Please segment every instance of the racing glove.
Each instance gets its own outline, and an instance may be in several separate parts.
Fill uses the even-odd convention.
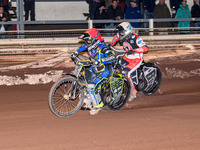
[[[130,49],[127,53],[127,55],[131,55],[135,53],[135,51],[131,50]]]
[[[78,53],[77,52],[73,52],[71,55],[71,59],[74,60],[78,55]]]
[[[105,65],[101,63],[97,60],[93,60],[93,65],[97,73],[103,71],[105,69]]]

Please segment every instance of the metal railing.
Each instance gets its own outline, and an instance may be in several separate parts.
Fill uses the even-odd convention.
[[[128,22],[132,22],[149,23],[149,28],[153,29],[154,27],[154,23],[159,22],[172,22],[187,21],[196,22],[200,22],[200,18],[183,18],[179,19],[175,18],[163,18],[159,19],[131,19],[113,20],[67,20],[49,21],[42,20],[38,21],[14,21],[0,22],[1,25],[9,25],[16,24],[17,26],[17,31],[22,30],[24,30],[24,25],[30,25],[53,24],[88,24],[88,28],[91,28],[95,25],[93,24],[104,23],[115,23]]]

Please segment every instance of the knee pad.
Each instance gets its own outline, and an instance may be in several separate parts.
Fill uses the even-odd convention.
[[[94,90],[95,86],[96,85],[91,83],[89,84],[88,85],[88,89],[89,91]]]

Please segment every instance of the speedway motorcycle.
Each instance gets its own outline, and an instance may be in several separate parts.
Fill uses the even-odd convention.
[[[135,87],[135,88],[141,95],[145,96],[149,96],[153,95],[158,91],[161,84],[162,78],[162,74],[161,70],[158,65],[152,62],[145,62],[143,61],[139,68],[137,70],[130,74],[130,77],[128,77],[130,82],[130,85]],[[128,52],[117,50],[112,46],[109,46],[112,51],[118,59],[117,65],[117,70],[120,71],[122,70],[122,65],[120,63],[121,58]],[[128,74],[125,72],[123,72],[123,74]]]
[[[75,114],[83,107],[91,109],[93,106],[88,90],[87,86],[91,79],[96,74],[89,72],[89,68],[93,62],[92,60],[88,59],[80,59],[81,55],[74,58],[73,61],[75,62],[76,66],[75,70],[74,70],[73,74],[64,74],[62,78],[56,82],[55,82],[50,91],[49,96],[49,105],[51,110],[56,116],[61,117],[67,117],[71,116]],[[112,72],[107,81],[103,82],[100,86],[100,95],[104,104],[104,108],[108,110],[116,111],[122,109],[125,104],[126,104],[130,94],[130,89],[131,89],[129,81],[126,76],[121,73],[117,73],[115,68],[114,70],[112,66],[110,66],[111,72]]]

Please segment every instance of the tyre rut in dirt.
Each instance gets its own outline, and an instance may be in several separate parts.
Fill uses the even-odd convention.
[[[141,91],[140,93],[145,96],[150,96],[154,95],[159,88],[161,84],[162,80],[162,74],[161,70],[158,66],[154,65],[153,67],[157,69],[157,75],[153,85],[152,88],[148,89],[150,90],[145,91]]]
[[[83,103],[83,99],[79,99],[80,96],[78,95],[83,94],[81,91],[81,85],[77,80],[75,77],[64,77],[55,83],[52,87],[49,94],[49,105],[51,110],[56,116],[61,117],[68,117],[73,115],[79,111]]]
[[[111,104],[109,106],[109,103],[106,107],[107,110],[116,111],[121,110],[126,103],[127,103],[130,93],[130,84],[127,78],[123,78],[124,80],[123,93],[122,91],[121,97],[118,102]]]

